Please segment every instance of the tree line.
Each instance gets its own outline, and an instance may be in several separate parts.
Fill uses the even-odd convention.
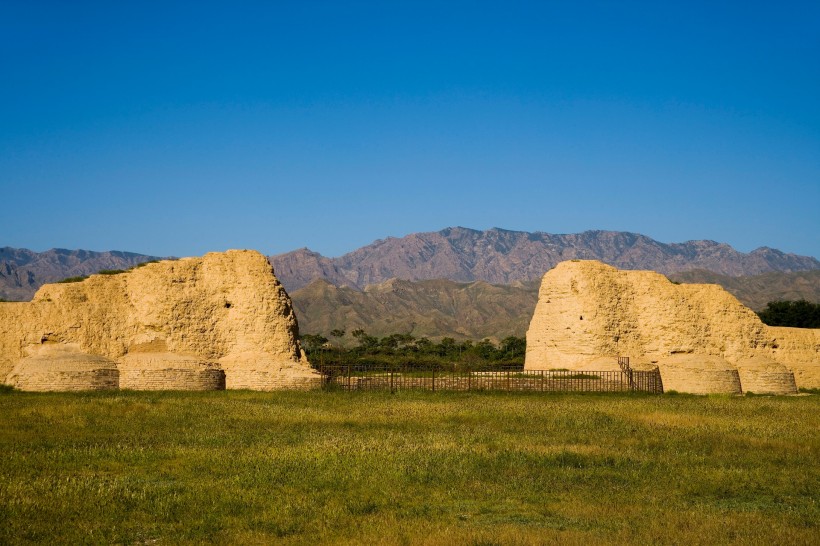
[[[489,339],[477,340],[457,340],[451,337],[445,337],[437,341],[404,333],[396,333],[381,337],[371,335],[362,329],[353,330],[349,335],[356,344],[351,347],[342,346],[343,341],[348,334],[345,330],[335,329],[329,332],[330,339],[320,334],[306,334],[301,336],[301,344],[313,366],[334,364],[364,366],[391,365],[409,367],[430,367],[454,369],[523,369],[526,346],[526,338],[509,336],[496,343]]]
[[[773,301],[768,303],[766,308],[758,313],[758,315],[764,323],[770,326],[781,326],[803,328],[820,328],[820,304],[811,303],[804,299],[797,301]]]

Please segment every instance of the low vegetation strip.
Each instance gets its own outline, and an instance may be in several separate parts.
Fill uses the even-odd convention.
[[[0,391],[0,544],[69,543],[179,544],[190,543],[526,544],[693,543],[817,544],[820,539],[820,520],[817,419],[820,397],[736,397],[652,396],[637,394],[561,394],[430,392],[189,392],[25,393]]]

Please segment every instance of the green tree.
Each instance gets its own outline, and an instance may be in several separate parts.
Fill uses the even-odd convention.
[[[797,301],[777,301],[769,302],[764,310],[758,313],[761,320],[766,324],[772,326],[780,326],[802,328],[820,328],[820,304],[811,303],[805,300]]]
[[[414,347],[416,351],[422,354],[427,354],[431,353],[435,351],[435,344],[426,337],[421,337],[414,342]]]
[[[379,343],[379,339],[373,336],[368,335],[363,329],[352,330],[352,334],[358,343],[358,348],[361,352],[368,353],[377,347]]]
[[[458,347],[454,338],[449,337],[445,337],[438,343],[438,354],[443,357],[450,357],[458,353]]]
[[[508,359],[514,359],[524,357],[526,350],[526,339],[513,336],[509,336],[500,341],[499,351],[501,358]]]
[[[472,352],[484,361],[495,360],[497,359],[497,351],[495,345],[488,339],[484,339],[477,343],[471,348]]]
[[[321,335],[317,334],[305,334],[301,336],[301,342],[302,346],[308,354],[313,353],[319,351],[323,348],[324,344],[328,342],[328,339]]]

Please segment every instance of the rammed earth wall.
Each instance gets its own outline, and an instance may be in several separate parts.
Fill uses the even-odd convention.
[[[575,370],[594,369],[592,362],[602,357],[628,356],[636,366],[659,366],[662,376],[674,377],[679,390],[690,392],[708,392],[707,382],[722,393],[732,391],[725,375],[710,364],[712,357],[719,358],[737,375],[737,368],[750,359],[764,357],[779,365],[772,373],[793,374],[797,387],[820,388],[820,330],[767,327],[754,313],[718,285],[677,285],[658,273],[647,271],[621,271],[596,261],[564,261],[543,276],[538,302],[527,335],[526,369],[565,368]],[[773,390],[793,392],[787,377],[767,382]],[[744,375],[758,388],[765,379],[758,369]],[[687,365],[669,358],[684,354],[688,359]]]
[[[70,345],[80,354],[102,357],[122,363],[120,381],[125,388],[215,388],[223,371],[228,387],[238,382],[230,379],[231,370],[248,360],[261,367],[254,382],[240,381],[244,388],[272,389],[292,383],[301,385],[316,375],[310,368],[298,344],[298,327],[290,299],[276,278],[266,258],[253,250],[208,254],[203,257],[153,263],[116,275],[93,275],[82,282],[44,285],[30,303],[0,303],[0,378],[6,378],[21,360],[39,351],[44,344]],[[54,360],[50,369],[58,373],[62,364]]]

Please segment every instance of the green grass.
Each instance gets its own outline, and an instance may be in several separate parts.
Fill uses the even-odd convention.
[[[1,391],[0,402],[0,543],[78,543],[172,544],[187,543],[522,544],[691,543],[816,544],[820,539],[820,437],[818,433],[819,397],[713,397],[574,394],[570,395],[389,392],[275,392],[41,394]]]

